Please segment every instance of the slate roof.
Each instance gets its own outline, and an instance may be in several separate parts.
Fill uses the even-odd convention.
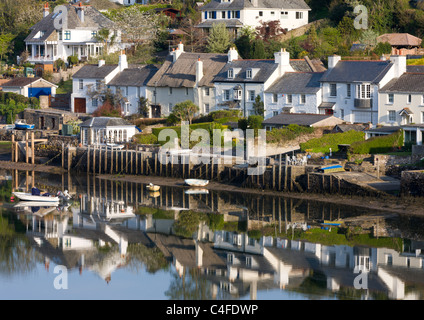
[[[393,65],[390,61],[367,61],[345,60],[340,60],[334,68],[330,69],[325,73],[321,79],[321,82],[364,82],[377,83],[380,81]]]
[[[407,72],[414,73],[424,73],[424,65],[407,65]]]
[[[41,79],[40,77],[28,78],[30,77],[17,77],[3,84],[2,83],[2,87],[23,87]]]
[[[278,67],[274,60],[234,60],[230,63],[227,63],[217,75],[214,79],[214,82],[235,82],[258,83],[262,83],[268,80],[271,75]],[[260,69],[251,79],[246,79],[246,71],[249,69]],[[241,70],[236,74],[234,74],[234,77],[230,79],[228,77],[228,70],[232,68]]]
[[[311,126],[321,121],[334,117],[333,115],[314,114],[292,113],[281,113],[277,115],[262,122],[265,125],[286,125],[295,124],[303,126]]]
[[[132,124],[125,120],[121,118],[115,117],[94,117],[85,121],[78,126],[83,127],[101,127],[120,126],[133,126]]]
[[[292,73],[286,73],[280,78],[271,85],[266,92],[274,93],[297,94],[313,94],[317,93],[320,89],[320,83],[319,81],[323,74],[323,73]]]
[[[78,78],[83,79],[103,79],[115,69],[119,66],[116,64],[104,65],[100,67],[96,64],[90,64],[84,66],[73,75],[73,78],[78,79]]]
[[[157,86],[158,87],[194,87],[195,83],[196,63],[199,57],[203,64],[203,76],[198,86],[205,86],[212,87],[213,85],[212,81],[215,76],[224,66],[227,62],[228,58],[226,54],[207,53],[193,53],[183,52],[174,63],[173,61],[173,57],[168,55],[163,65],[148,82],[147,85],[151,87]]]
[[[404,73],[398,78],[393,79],[387,83],[384,87],[380,89],[380,92],[386,92],[390,93],[391,92],[420,93],[424,93],[424,73]]]
[[[51,87],[56,87],[58,86],[54,84],[49,82],[49,81],[42,79],[44,78],[36,77],[32,78],[28,77],[17,77],[3,84],[2,83],[2,87],[23,87],[29,85],[38,81],[41,80],[45,83],[47,83],[51,85]]]
[[[258,5],[254,6],[251,1],[247,0],[234,0],[230,2],[222,2],[219,0],[213,0],[208,3],[204,5],[199,9],[203,11],[208,10],[244,9],[247,8],[265,8],[288,9],[296,9],[311,10],[304,0],[258,0]]]
[[[84,6],[84,23],[79,18],[77,12],[77,5],[66,4],[67,12],[67,30],[78,29],[87,29],[98,30],[104,28],[113,28],[113,22],[102,14],[92,6]],[[60,17],[54,12],[52,12],[30,28],[32,30],[25,40],[28,41],[42,42],[47,40],[52,41],[57,41],[58,39],[55,26],[54,25],[55,18]],[[41,38],[34,38],[40,30],[45,33]]]
[[[124,70],[116,75],[108,84],[112,86],[134,86],[141,87],[146,86],[148,82],[154,75],[158,70],[157,66],[151,65],[142,65],[142,66],[130,68]]]
[[[421,46],[422,39],[419,38],[407,33],[387,33],[389,34],[384,34],[378,37],[377,38],[377,42],[387,42],[391,44],[393,46]]]

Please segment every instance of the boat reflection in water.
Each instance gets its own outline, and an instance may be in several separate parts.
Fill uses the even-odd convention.
[[[308,203],[276,197],[237,195],[212,191],[196,194],[187,194],[184,188],[161,187],[158,197],[151,197],[143,185],[99,180],[85,188],[76,191],[82,195],[72,206],[40,215],[26,211],[17,211],[26,225],[27,235],[44,258],[47,264],[52,261],[83,273],[87,271],[95,273],[109,284],[115,271],[121,268],[128,268],[136,261],[142,262],[149,270],[169,270],[174,276],[165,295],[171,299],[234,299],[244,298],[257,299],[267,292],[276,294],[283,290],[296,294],[301,294],[303,298],[398,299],[424,299],[423,247],[420,236],[412,240],[404,236],[409,231],[401,229],[405,222],[397,223],[395,218],[358,212],[349,217],[344,211],[331,206],[322,205],[314,208]],[[323,226],[317,221],[338,220],[365,229],[366,223],[374,234],[374,246],[361,245],[351,246],[343,244],[296,240],[299,233],[310,234],[314,230],[330,234],[337,226]],[[366,276],[366,281],[358,288],[359,275]],[[195,221],[192,225],[183,225],[180,221]],[[266,232],[275,236],[262,236]]]

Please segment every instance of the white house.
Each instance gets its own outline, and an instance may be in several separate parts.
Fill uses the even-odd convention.
[[[228,56],[228,62],[213,80],[216,92],[216,98],[215,109],[233,109],[240,110],[244,116],[254,115],[253,105],[257,96],[260,95],[261,101],[265,101],[264,106],[267,117],[273,115],[273,109],[269,107],[273,103],[265,99],[264,94],[271,86],[287,72],[306,71],[311,71],[311,67],[306,60],[290,60],[290,54],[283,49],[279,52],[274,53],[274,60],[244,60],[238,59],[238,55],[236,49],[230,49]]]
[[[97,65],[85,65],[73,75],[71,101],[71,111],[77,113],[93,113],[101,103],[101,94],[105,90],[108,84],[118,73],[123,71],[128,68],[128,65],[125,54],[121,54],[119,58],[119,64],[106,65],[104,60],[100,60]],[[93,94],[94,91],[98,92],[99,94]]]
[[[357,61],[341,60],[340,56],[335,55],[328,57],[328,69],[321,78],[322,90],[322,102],[319,107],[320,113],[327,114],[332,114],[348,122],[355,123],[371,123],[375,125],[379,122],[379,89],[385,86],[389,81],[402,75],[406,70],[406,58],[401,56],[391,56],[390,60],[362,61]]]
[[[392,80],[379,90],[379,110],[378,119],[379,124],[386,126],[396,126],[412,124],[424,124],[424,73],[410,73],[408,72],[403,74],[398,78]]]
[[[261,26],[261,22],[279,21],[282,29],[291,30],[302,26],[308,24],[308,14],[311,9],[303,0],[213,0],[200,7],[202,15],[202,20],[198,27],[206,30],[211,28],[214,23],[225,23],[228,28],[236,35],[238,30],[245,26],[250,26],[254,28]]]
[[[41,96],[55,96],[56,90],[58,86],[42,78],[34,77],[35,78],[25,77],[17,77],[7,82],[2,85],[2,91],[7,92],[13,92],[22,95],[26,97],[34,97],[38,98]]]
[[[111,89],[114,94],[119,93],[123,97],[122,110],[124,115],[126,116],[139,113],[140,102],[140,98],[148,96],[147,91],[147,83],[159,69],[153,65],[140,65],[121,70],[106,86]],[[148,116],[152,117],[150,108]]]
[[[120,31],[114,27],[113,22],[98,11],[94,7],[84,5],[80,2],[77,4],[68,4],[57,7],[64,9],[60,11],[58,8],[55,12],[50,12],[47,2],[44,6],[42,19],[32,27],[30,33],[25,40],[26,49],[29,53],[28,62],[33,63],[48,64],[52,65],[54,61],[60,58],[66,61],[69,56],[76,55],[80,59],[98,55],[102,53],[104,48],[104,43],[96,40],[97,32],[104,28],[110,30],[110,37],[108,41],[108,52],[114,52],[120,49]],[[114,43],[111,47],[110,42],[113,33],[115,36]]]
[[[90,145],[104,145],[108,143],[123,143],[130,142],[132,137],[138,132],[135,126],[121,118],[111,117],[93,117],[80,124],[81,131],[80,136],[81,144],[85,146]]]
[[[213,79],[218,72],[224,67],[228,60],[227,54],[203,53],[194,53],[184,52],[184,45],[180,43],[177,49],[171,52],[166,59],[163,65],[147,83],[147,97],[151,104],[151,109],[152,117],[168,116],[172,111],[174,105],[187,100],[193,101],[200,109],[199,113],[206,114],[210,112],[215,104],[215,93]]]
[[[287,72],[270,86],[265,92],[265,118],[267,119],[283,112],[290,113],[305,113],[314,114],[319,113],[318,107],[321,103],[322,95],[320,82],[319,81],[323,74],[324,73],[304,72]]]

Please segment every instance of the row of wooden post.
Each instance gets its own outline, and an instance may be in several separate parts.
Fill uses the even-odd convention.
[[[28,153],[29,147],[29,133],[25,131],[25,151],[26,163],[29,163],[29,157],[32,157],[31,158],[31,162],[34,166],[35,162],[35,147],[34,149],[35,143],[34,132],[31,132],[31,141],[30,139],[31,147],[31,156],[29,152]],[[15,140],[15,134],[12,134],[12,162],[19,162],[19,145],[18,147],[19,142]]]

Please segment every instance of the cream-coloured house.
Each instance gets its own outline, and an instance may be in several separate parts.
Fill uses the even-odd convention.
[[[261,26],[261,22],[279,21],[281,28],[288,30],[298,28],[308,23],[308,14],[311,9],[303,0],[213,0],[201,6],[200,10],[202,14],[202,21],[197,27],[207,30],[211,28],[214,23],[225,23],[230,32],[236,36],[241,27],[250,26],[254,28]]]

